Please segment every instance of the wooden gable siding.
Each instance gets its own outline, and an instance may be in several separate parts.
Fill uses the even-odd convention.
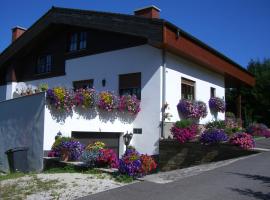
[[[147,39],[141,37],[137,37],[118,33],[77,27],[64,26],[62,25],[56,29],[53,27],[49,27],[47,33],[46,31],[38,36],[35,40],[28,44],[27,48],[23,48],[12,62],[12,68],[14,68],[16,76],[8,76],[8,79],[5,81],[26,81],[46,78],[58,76],[65,75],[65,60],[73,58],[116,50],[140,45],[147,43]],[[87,35],[87,48],[83,50],[80,50],[72,52],[67,52],[68,46],[68,34],[75,32],[79,32],[81,31],[86,31]],[[35,74],[36,70],[37,60],[40,55],[52,55],[52,70],[50,73],[42,74]]]
[[[232,77],[241,81],[247,85],[254,86],[255,84],[255,79],[250,73],[243,69],[234,65],[211,52],[207,49],[201,46],[190,38],[186,37],[185,35],[181,35],[177,36],[177,32],[166,26],[164,26],[163,34],[164,36],[164,48],[175,54],[182,56],[211,70],[222,74],[226,77]]]

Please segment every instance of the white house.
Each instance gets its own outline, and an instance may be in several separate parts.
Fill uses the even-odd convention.
[[[30,87],[34,88],[46,82],[50,87],[62,86],[69,88],[84,86],[94,87],[98,91],[110,90],[118,94],[129,93],[138,95],[141,99],[141,110],[137,116],[124,119],[102,116],[98,113],[90,117],[86,117],[74,111],[72,116],[68,116],[60,121],[55,118],[47,107],[45,109],[43,150],[49,150],[54,141],[55,134],[60,131],[65,135],[87,140],[99,139],[109,143],[115,148],[119,149],[120,155],[124,150],[123,135],[127,132],[134,132],[133,138],[131,142],[140,152],[152,155],[158,154],[158,142],[161,136],[165,136],[170,124],[180,119],[176,106],[181,98],[188,96],[207,103],[212,94],[225,99],[225,87],[238,87],[242,85],[254,85],[255,81],[253,76],[239,65],[215,50],[164,19],[159,18],[160,10],[154,6],[151,6],[134,11],[134,15],[129,15],[53,7],[27,30],[20,27],[13,28],[13,42],[0,54],[0,99],[4,101],[14,98],[15,91]],[[170,109],[166,111],[172,115],[170,120],[163,117],[163,106],[165,102],[169,104]],[[208,112],[207,117],[198,122],[202,124],[212,120],[213,116]],[[218,119],[224,119],[224,114],[219,114]],[[239,97],[238,105],[242,104]],[[6,114],[0,111],[0,115]]]

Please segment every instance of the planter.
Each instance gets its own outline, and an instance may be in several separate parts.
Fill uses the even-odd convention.
[[[61,161],[63,161],[67,162],[69,159],[69,153],[68,149],[61,149]]]

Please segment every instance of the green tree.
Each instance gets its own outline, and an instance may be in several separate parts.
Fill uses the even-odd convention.
[[[249,123],[254,121],[266,124],[270,127],[270,59],[266,59],[262,61],[258,60],[251,60],[248,65],[247,70],[254,74],[256,79],[256,84],[253,88],[249,88],[245,87],[240,88],[240,92],[242,96],[242,118],[247,126],[248,122]],[[237,89],[226,89],[226,102],[228,106],[229,111],[235,111],[236,110],[234,101],[237,95]]]

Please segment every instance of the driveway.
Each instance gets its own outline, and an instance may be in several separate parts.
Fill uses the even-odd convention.
[[[82,198],[84,200],[101,200],[105,199],[116,200],[137,200],[141,199],[154,200],[226,200],[270,200],[270,152],[265,152],[235,162],[231,164],[209,171],[204,172],[198,175],[188,177],[169,183],[161,184],[145,181],[133,184],[112,190]]]

